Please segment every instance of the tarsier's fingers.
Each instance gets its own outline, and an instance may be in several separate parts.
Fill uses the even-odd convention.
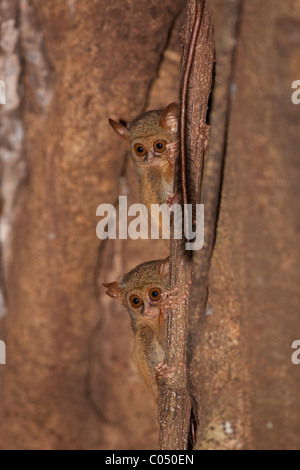
[[[168,144],[167,145],[167,158],[171,166],[174,167],[175,165],[175,159],[179,152],[179,140],[176,141],[172,143]]]
[[[168,291],[164,292],[163,297],[163,299],[165,299],[171,295],[171,294],[176,293],[178,292],[179,288],[177,287],[173,289]]]
[[[168,372],[166,373],[172,372],[176,370],[176,366],[172,366],[168,367],[169,366],[165,363],[157,363],[159,364],[155,365],[155,369],[157,373],[161,373]],[[180,361],[180,366],[184,369],[186,369],[186,364],[184,361]]]
[[[210,126],[207,124],[203,122],[201,122],[200,127],[200,136],[204,141],[204,149],[206,149],[208,145],[210,134]]]
[[[168,309],[173,305],[173,301],[177,299],[178,287],[164,293],[163,296],[160,306],[163,313],[165,314]],[[172,298],[172,294],[176,294],[173,296]]]
[[[155,379],[158,386],[161,379],[171,378],[174,376],[174,372],[176,369],[176,367],[174,366],[170,366],[170,367],[165,363],[160,363],[155,366],[156,373],[155,375]]]
[[[179,288],[177,287],[169,291],[166,291],[163,295],[163,301],[177,302],[178,301],[182,300],[186,300],[187,297],[189,292],[190,287],[192,283],[193,282],[189,281],[185,284],[185,291],[181,293],[177,292],[179,291]],[[171,294],[176,294],[172,296]]]
[[[162,302],[161,303],[161,310],[164,315],[165,315],[167,310],[177,306],[180,305],[185,305],[187,298],[188,298],[191,282],[188,282],[185,286],[185,291],[180,293],[178,292],[179,288],[177,287],[171,290],[164,293]]]

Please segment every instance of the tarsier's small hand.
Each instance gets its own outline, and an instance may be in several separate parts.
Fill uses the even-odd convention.
[[[210,134],[210,126],[207,124],[203,122],[201,122],[200,127],[200,137],[204,142],[204,149],[205,151],[208,145]]]
[[[178,140],[167,145],[167,158],[171,166],[174,167],[175,165],[175,159],[177,155],[178,157],[179,151],[179,140]]]
[[[164,293],[163,296],[160,306],[162,315],[165,315],[167,310],[176,306],[179,305],[185,304],[186,300],[187,300],[191,283],[192,282],[190,282],[185,285],[185,291],[180,293],[178,292],[179,288],[177,287]]]

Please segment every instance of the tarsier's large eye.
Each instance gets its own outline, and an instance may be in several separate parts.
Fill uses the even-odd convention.
[[[134,145],[134,150],[136,154],[137,155],[141,157],[145,156],[147,152],[147,151],[144,145],[139,143],[138,143]]]
[[[153,301],[157,301],[161,299],[162,294],[162,290],[158,287],[153,287],[155,288],[150,289],[149,294],[149,298]]]
[[[158,140],[153,143],[154,150],[155,152],[162,153],[166,150],[167,142],[164,140]]]
[[[140,308],[143,304],[142,298],[137,295],[132,295],[129,300],[132,307],[135,308]]]

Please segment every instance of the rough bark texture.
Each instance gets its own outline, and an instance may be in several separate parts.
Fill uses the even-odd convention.
[[[185,23],[181,32],[182,54],[179,133],[180,143],[180,154],[177,159],[175,169],[175,179],[174,192],[178,200],[186,203],[200,204],[200,198],[204,152],[204,140],[201,135],[201,125],[205,124],[209,97],[211,92],[214,51],[211,17],[207,1],[197,0],[190,0],[187,4]],[[166,325],[166,361],[169,366],[176,366],[174,377],[161,386],[159,410],[160,432],[160,445],[161,449],[183,450],[188,448],[191,414],[191,402],[187,378],[187,370],[183,366],[187,359],[187,350],[188,300],[184,303],[168,311]],[[170,288],[179,287],[179,292],[184,293],[192,277],[192,259],[185,247],[185,238],[176,241],[172,236],[170,254],[171,264]]]
[[[299,334],[299,195],[299,137],[299,110],[291,101],[291,85],[299,73],[300,42],[299,37],[300,3],[295,1],[279,2],[243,1],[236,36],[237,49],[232,63],[231,106],[229,111],[224,174],[216,242],[209,278],[207,306],[194,339],[198,346],[193,351],[191,375],[199,406],[200,424],[197,443],[197,449],[237,449],[244,448],[267,449],[299,449],[300,410],[298,396],[300,381],[299,369],[291,363],[291,343]],[[216,32],[217,64],[224,49],[224,39],[227,33],[222,24],[230,24],[230,18],[225,16],[231,1],[213,1]],[[212,124],[217,120],[218,111],[216,102]]]
[[[1,324],[1,336],[7,344],[7,366],[1,370],[1,398],[0,441],[3,448],[150,448],[158,445],[155,430],[155,411],[131,361],[132,339],[127,313],[106,301],[99,310],[97,272],[101,266],[101,280],[105,282],[117,277],[144,259],[145,250],[149,260],[160,251],[141,244],[124,245],[117,242],[109,259],[103,257],[104,243],[100,244],[95,234],[97,206],[104,202],[115,202],[119,193],[120,177],[124,169],[124,151],[108,126],[108,117],[131,119],[143,110],[151,83],[155,76],[173,21],[183,5],[182,1],[166,1],[162,10],[160,1],[88,1],[66,1],[54,0],[47,2],[23,0],[19,2],[0,2],[19,35],[19,60],[22,65],[22,79],[17,90],[22,109],[22,124],[25,136],[22,152],[27,168],[27,180],[18,189],[18,213],[14,224],[5,275],[8,314]],[[95,369],[102,372],[102,385],[95,389],[98,374],[88,375]],[[102,335],[106,320],[109,324],[105,339]],[[39,92],[45,84],[47,96]],[[108,387],[116,377],[113,389]]]

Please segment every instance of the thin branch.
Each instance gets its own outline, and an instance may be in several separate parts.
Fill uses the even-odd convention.
[[[183,194],[186,202],[194,204],[200,201],[200,195],[199,188],[201,184],[204,150],[204,141],[201,134],[201,124],[206,121],[207,105],[211,89],[214,50],[212,36],[212,29],[207,0],[188,0],[187,5],[186,21],[182,36],[183,49],[181,90],[182,98],[180,126],[181,148],[184,160],[181,169],[179,160],[176,161],[174,191],[179,201]],[[187,323],[187,304],[179,304],[168,312],[166,322],[166,361],[169,366],[176,366],[173,379],[167,379],[160,385],[159,410],[160,434],[160,448],[164,450],[184,450],[188,448],[188,440],[191,416],[191,403],[187,380],[186,367]],[[184,295],[187,285],[191,280],[192,274],[191,255],[185,251],[185,241],[171,239],[170,259],[171,270],[170,283],[172,288],[176,286],[179,290],[179,295]],[[193,191],[198,197],[190,197]]]
[[[189,83],[191,72],[195,51],[196,45],[199,35],[203,11],[203,5],[202,1],[197,0],[196,5],[195,18],[192,29],[191,36],[184,72],[182,79],[180,119],[180,145],[181,163],[182,183],[183,203],[188,204],[187,190],[186,188],[187,184],[186,175],[186,149],[185,145],[186,139],[186,113]]]

